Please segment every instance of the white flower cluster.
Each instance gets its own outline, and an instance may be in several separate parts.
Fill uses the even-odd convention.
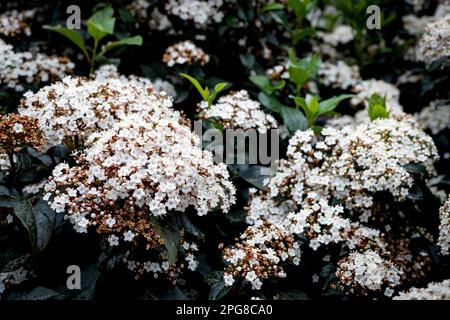
[[[44,187],[47,182],[45,179],[37,183],[30,184],[26,186],[22,189],[22,193],[25,195],[34,195],[39,193]]]
[[[25,83],[48,82],[60,79],[71,73],[75,65],[68,59],[64,57],[48,56],[41,53],[34,54],[30,52],[14,52],[13,47],[0,39],[0,85],[2,84],[17,91],[23,91],[25,87],[20,83],[27,82]]]
[[[46,138],[46,149],[71,140],[78,140],[77,143],[83,144],[86,138],[94,132],[112,127],[117,121],[131,113],[138,113],[144,118],[151,117],[155,114],[162,117],[161,114],[173,115],[171,99],[164,92],[156,94],[148,79],[116,78],[111,72],[111,79],[107,80],[105,71],[102,75],[102,81],[71,77],[66,77],[62,81],[43,88],[36,93],[27,92],[19,108],[19,113],[38,120]]]
[[[352,28],[352,27],[345,25],[339,25],[335,27],[335,28],[332,32],[328,33],[320,32],[318,32],[318,37],[322,39],[325,44],[328,44],[334,47],[338,46],[340,44],[346,44],[350,42],[354,39],[355,33],[355,32]]]
[[[224,16],[224,15],[220,10],[220,8],[223,4],[223,0],[170,0],[166,2],[165,7],[168,13],[178,17],[183,20],[188,21],[192,21],[197,28],[205,28],[213,21],[217,23],[221,22]]]
[[[400,92],[398,88],[392,84],[382,80],[370,79],[368,80],[364,80],[358,83],[353,89],[356,94],[350,101],[352,105],[358,105],[363,103],[368,107],[368,100],[373,94],[377,94],[383,97],[386,97],[386,104],[388,108],[401,108],[399,102],[400,96]]]
[[[156,112],[146,119],[139,114],[132,115],[113,125],[111,129],[91,134],[87,140],[88,148],[77,158],[81,166],[71,168],[66,164],[60,164],[54,170],[50,182],[45,186],[46,194],[45,199],[50,199],[51,208],[57,212],[67,211],[78,232],[85,232],[87,227],[98,223],[98,219],[102,217],[120,215],[121,210],[136,212],[142,210],[153,216],[161,216],[173,211],[184,212],[188,206],[194,207],[199,215],[204,215],[212,209],[219,207],[226,212],[234,201],[234,187],[228,179],[228,172],[224,164],[214,165],[211,152],[201,150],[198,146],[198,137],[191,132],[189,127],[181,123],[176,117],[172,118],[163,113]],[[112,203],[122,203],[121,208],[111,207]]]
[[[413,6],[414,10],[414,11],[418,12],[424,9],[426,2],[425,0],[405,0],[405,2],[406,2]]]
[[[268,78],[275,80],[284,79],[289,79],[289,68],[287,63],[282,63],[284,64],[277,65],[270,69],[266,70],[266,74]]]
[[[298,266],[301,254],[299,243],[294,241],[293,236],[288,234],[283,228],[266,221],[261,225],[248,227],[246,231],[240,237],[241,241],[231,248],[224,249],[224,259],[229,264],[225,270],[224,275],[224,281],[226,286],[231,286],[235,282],[234,278],[244,278],[246,282],[250,283],[253,290],[259,290],[262,286],[262,280],[272,277],[284,278],[286,275],[281,265],[284,261],[289,261]]]
[[[402,18],[404,27],[407,32],[415,37],[419,38],[425,33],[427,25],[429,25],[444,17],[450,13],[450,3],[445,3],[443,2],[438,4],[433,16],[425,16],[407,15]],[[417,45],[410,47],[406,52],[404,58],[406,60],[412,61],[416,62],[422,60],[418,43]]]
[[[255,235],[267,233],[259,231],[270,226],[280,235],[278,239],[290,239],[291,246],[299,249],[304,244],[316,252],[322,246],[327,247],[333,243],[340,244],[350,250],[357,250],[349,257],[343,259],[357,269],[343,271],[341,286],[351,283],[357,285],[359,294],[364,294],[368,291],[386,289],[385,294],[391,296],[394,292],[392,288],[400,284],[402,272],[416,272],[406,261],[412,261],[404,249],[395,250],[407,246],[401,243],[397,245],[387,244],[381,231],[365,226],[371,215],[377,215],[375,196],[381,192],[389,192],[398,200],[403,200],[408,193],[414,178],[404,167],[410,163],[421,163],[432,173],[433,163],[437,158],[437,151],[431,138],[425,134],[412,117],[400,119],[380,119],[354,127],[335,128],[325,127],[317,137],[312,130],[300,131],[290,140],[287,153],[289,159],[281,160],[276,175],[271,178],[266,190],[257,194],[255,189],[250,191],[247,223],[251,226],[244,237],[245,241],[237,244],[231,249],[225,249],[226,260],[232,264],[226,268],[227,281],[232,284],[231,275],[245,277],[243,266],[248,264],[248,256],[241,254],[240,259],[236,260],[237,250],[243,247],[248,251],[253,250],[248,239],[254,239]],[[271,270],[279,270],[282,259],[272,259],[269,264]],[[262,248],[254,247],[258,254]],[[330,205],[337,202],[341,205]]]
[[[426,288],[413,288],[406,292],[400,292],[398,296],[394,297],[393,300],[450,300],[450,280],[445,280],[439,283],[434,282],[429,284]]]
[[[431,137],[427,136],[413,120],[406,117],[402,120],[392,119],[380,119],[366,124],[362,124],[356,127],[345,127],[341,129],[323,128],[321,141],[315,140],[314,133],[310,130],[303,132],[299,130],[290,141],[287,153],[293,163],[281,166],[282,175],[275,177],[268,186],[274,197],[279,187],[284,185],[284,178],[293,175],[292,199],[302,199],[303,193],[312,190],[327,198],[334,197],[341,200],[347,209],[370,208],[373,203],[373,194],[382,191],[388,191],[399,200],[404,199],[413,182],[413,178],[404,167],[410,163],[422,163],[430,173],[434,172],[433,163],[438,157],[436,148]]]
[[[245,90],[236,91],[221,97],[213,106],[208,106],[208,102],[204,101],[199,104],[200,110],[200,119],[212,119],[216,120],[226,128],[237,128],[246,129],[255,128],[261,133],[265,133],[268,129],[277,128],[278,125],[276,121],[272,116],[265,113],[261,108],[260,102],[250,99],[248,92]]]
[[[441,207],[439,212],[440,218],[439,234],[438,243],[439,246],[443,255],[449,255],[450,253],[450,197],[449,195],[448,199],[442,207]]]
[[[355,87],[361,80],[359,69],[357,65],[349,66],[343,61],[340,60],[336,63],[324,62],[322,63],[318,72],[318,75],[322,83],[326,86],[331,86],[335,88],[339,88],[344,90]]]
[[[188,41],[179,42],[174,44],[166,49],[163,58],[163,62],[167,64],[170,68],[176,64],[186,64],[191,65],[198,62],[200,65],[204,65],[209,62],[210,58],[202,49],[197,47],[192,41],[186,40]]]
[[[447,14],[446,16],[428,25],[419,43],[419,50],[420,60],[430,63],[436,60],[446,57],[450,57],[450,14]]]
[[[336,274],[342,284],[349,287],[351,292],[354,290],[359,291],[360,294],[366,294],[367,290],[374,291],[378,291],[385,287],[384,295],[391,297],[394,292],[393,288],[399,285],[401,279],[402,271],[398,269],[395,265],[381,257],[378,253],[369,250],[363,253],[354,252],[339,262]]]
[[[432,16],[425,16],[419,17],[415,15],[407,15],[403,17],[402,16],[403,25],[406,31],[410,34],[414,36],[418,37],[422,36],[426,29],[426,26],[431,23],[435,21],[435,18]]]
[[[18,35],[23,33],[30,37],[31,31],[30,27],[28,23],[31,19],[33,19],[36,13],[37,9],[29,9],[31,10],[19,11],[15,10],[7,11],[1,14],[0,15],[0,35],[10,37],[14,37]]]
[[[432,101],[430,105],[422,109],[420,113],[417,116],[417,121],[425,128],[430,130],[434,136],[443,130],[450,127],[450,105],[446,105],[439,101]]]
[[[21,267],[19,269],[9,272],[0,272],[0,297],[3,293],[9,286],[19,284],[29,279],[29,272],[25,268]]]

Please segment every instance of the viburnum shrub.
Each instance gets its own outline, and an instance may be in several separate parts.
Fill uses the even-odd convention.
[[[292,0],[284,1],[175,0],[163,1],[133,0],[68,4],[63,1],[17,1],[0,4],[0,299],[179,299],[242,300],[275,299],[384,300],[449,299],[450,187],[449,4],[445,1]]]

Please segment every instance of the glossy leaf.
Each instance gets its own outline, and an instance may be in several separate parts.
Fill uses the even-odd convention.
[[[343,95],[342,95],[325,100],[319,103],[319,115],[322,115],[332,111],[338,106],[340,102],[341,102],[354,96],[353,95],[347,94]]]
[[[103,46],[102,49],[101,54],[103,54],[110,50],[120,46],[128,45],[132,45],[141,46],[143,41],[141,36],[133,36],[135,37],[131,37],[122,39],[116,41],[110,42]]]
[[[56,32],[62,35],[67,38],[81,49],[84,54],[87,58],[89,61],[89,55],[83,39],[82,37],[76,30],[72,29],[65,28],[61,26],[50,26],[46,25],[42,28],[52,31]]]

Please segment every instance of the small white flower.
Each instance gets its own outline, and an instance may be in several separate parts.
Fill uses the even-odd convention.
[[[255,272],[253,271],[249,271],[251,272],[248,272],[246,276],[246,280],[250,281],[248,282],[253,282],[257,277]]]
[[[111,235],[108,239],[108,241],[111,247],[112,246],[118,246],[119,244],[119,238],[117,236],[113,235]]]
[[[8,214],[6,218],[7,223],[10,224],[13,222],[13,216],[10,214]]]
[[[393,295],[394,291],[394,290],[388,287],[387,287],[384,292],[384,295],[388,297],[391,297]]]
[[[125,241],[131,242],[135,236],[135,234],[130,230],[127,231],[123,233],[124,238],[124,242]]]
[[[13,131],[16,133],[22,133],[23,131],[23,125],[19,123],[15,123],[13,127]]]
[[[314,283],[318,283],[320,279],[319,275],[318,274],[314,274],[312,277],[312,282]]]
[[[111,228],[116,224],[116,220],[113,218],[109,217],[106,221],[107,226],[110,228]]]
[[[228,274],[225,274],[224,277],[224,281],[226,286],[231,286],[233,285],[235,281],[232,275]]]

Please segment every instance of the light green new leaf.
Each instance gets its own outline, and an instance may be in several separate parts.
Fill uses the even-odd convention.
[[[85,45],[84,40],[82,37],[76,30],[65,28],[61,26],[50,26],[46,25],[42,28],[52,31],[56,32],[66,37],[81,49],[89,61],[89,55],[87,49]]]
[[[305,114],[307,119],[312,119],[314,116],[315,115],[311,112],[305,99],[301,97],[295,97],[294,100],[295,103],[297,108],[301,108]]]
[[[88,31],[92,36],[96,42],[100,41],[103,38],[108,35],[112,35],[114,32],[115,22],[115,18],[113,17],[114,11],[111,6],[109,6],[99,11],[98,11],[91,16],[87,22]]]
[[[198,91],[203,99],[204,101],[208,101],[209,96],[209,92],[208,88],[203,89],[201,85],[195,78],[184,73],[180,73],[180,75],[190,81]]]
[[[305,69],[298,67],[290,67],[289,70],[289,80],[294,83],[298,86],[302,86],[307,82],[309,78],[309,74],[308,73]]]
[[[314,96],[310,101],[308,107],[312,114],[315,115],[316,115],[319,109],[319,103],[317,97]]]
[[[368,107],[369,116],[372,121],[379,118],[389,118],[389,113],[386,108],[386,97],[381,97],[381,96],[377,94],[373,94],[369,99],[369,109]]]
[[[341,101],[342,101],[350,98],[354,96],[350,94],[343,94],[345,95],[341,95],[323,101],[319,103],[319,115],[322,115],[332,111],[336,108]]]
[[[217,84],[216,85],[213,91],[209,97],[208,101],[210,105],[211,104],[212,104],[216,98],[219,92],[220,92],[226,88],[226,87],[230,84],[226,82],[222,82]]]
[[[380,105],[381,104],[377,104],[369,107],[369,116],[372,121],[373,121],[380,118],[389,118],[389,113],[384,106]]]
[[[378,94],[375,93],[370,97],[368,103],[369,101],[369,106],[377,105],[378,104],[384,107],[386,107],[386,97],[383,97]]]
[[[306,14],[306,7],[302,0],[288,0],[288,6],[293,10],[295,15],[297,19],[299,19],[303,18]]]
[[[135,36],[118,40],[116,41],[110,42],[106,44],[102,47],[101,55],[114,48],[125,45],[134,45],[141,46],[143,41],[141,36],[137,35],[139,36]]]
[[[305,58],[298,60],[295,66],[304,69],[307,73],[310,78],[314,77],[317,73],[319,69],[320,63],[320,57],[317,55],[313,55],[315,56]]]

